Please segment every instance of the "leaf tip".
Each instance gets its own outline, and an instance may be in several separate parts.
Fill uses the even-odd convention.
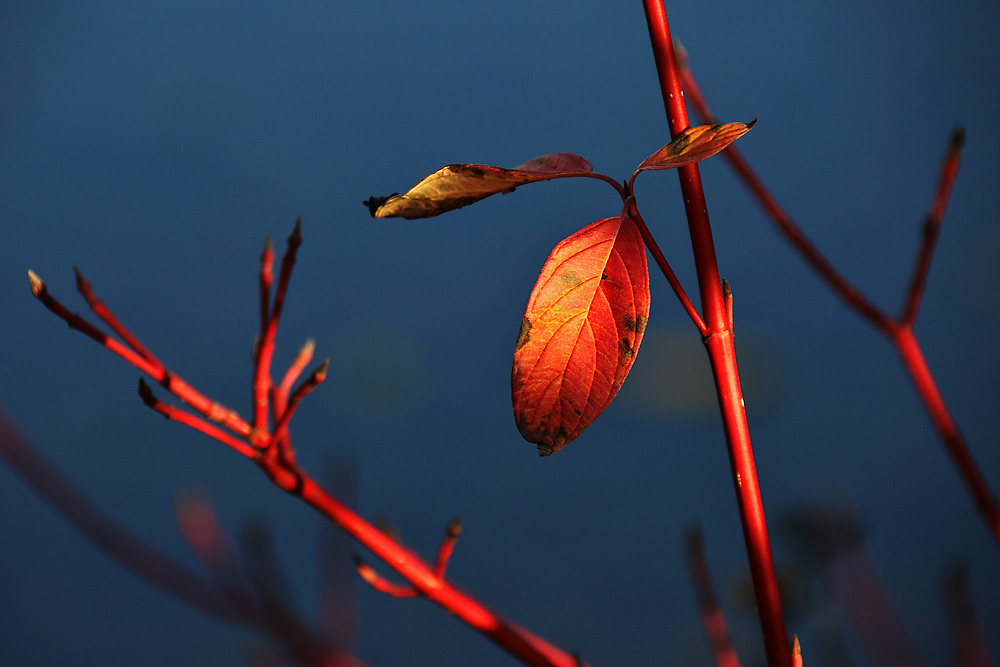
[[[393,197],[398,196],[399,193],[392,193],[394,194],[384,197],[372,196],[362,202],[363,205],[367,207],[372,218],[385,217],[378,215],[378,209],[384,205],[387,201]]]
[[[745,124],[746,126],[746,130],[748,131],[753,128],[756,124],[759,118],[755,117],[754,117],[750,122]]]

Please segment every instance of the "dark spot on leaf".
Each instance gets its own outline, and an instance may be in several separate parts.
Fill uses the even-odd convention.
[[[559,278],[561,283],[567,286],[572,287],[579,285],[582,281],[576,272],[570,270],[562,273]]]
[[[636,322],[631,316],[627,315],[623,319],[623,326],[625,331],[634,332],[636,329]]]
[[[531,323],[526,316],[523,318],[515,349],[518,350],[524,345],[529,342],[530,338]]]
[[[619,353],[621,357],[626,359],[631,358],[634,354],[634,349],[633,349],[630,341],[624,338],[623,337],[620,341]]]
[[[603,281],[608,279],[608,277],[607,273],[602,271],[602,272],[601,280]]]
[[[643,315],[639,315],[637,320],[635,329],[638,335],[642,335],[647,325],[648,320],[648,316]]]

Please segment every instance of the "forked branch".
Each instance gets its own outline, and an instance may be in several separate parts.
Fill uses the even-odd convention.
[[[922,240],[900,316],[894,317],[877,306],[843,276],[811,241],[793,219],[778,203],[737,147],[731,145],[722,155],[785,238],[825,281],[832,291],[894,344],[937,431],[996,543],[1000,547],[1000,503],[989,485],[950,412],[924,357],[922,350],[913,330],[945,211],[960,164],[961,151],[965,141],[965,131],[959,127],[953,133],[941,167],[941,172],[930,209],[924,222]],[[689,69],[685,65],[681,75],[686,95],[703,121],[714,122],[714,116]]]
[[[253,379],[254,423],[245,422],[236,412],[207,398],[170,371],[96,298],[89,284],[78,274],[79,288],[94,312],[122,341],[106,334],[52,297],[41,278],[29,271],[32,293],[50,310],[70,325],[138,368],[192,409],[192,413],[157,399],[148,384],[140,380],[140,394],[145,404],[162,415],[196,429],[254,461],[276,486],[301,499],[379,557],[407,582],[408,586],[393,585],[365,565],[358,566],[360,574],[375,587],[391,594],[427,597],[473,627],[526,664],[541,667],[576,667],[577,657],[553,645],[491,611],[475,599],[453,587],[443,576],[461,528],[457,520],[450,524],[433,566],[362,518],[322,488],[296,464],[290,443],[289,424],[300,401],[325,378],[326,362],[291,391],[292,386],[312,357],[313,345],[307,342],[277,387],[270,374],[278,323],[302,235],[298,221],[288,243],[272,303],[270,296],[273,256],[269,240],[263,253],[260,277],[261,331],[257,339]],[[268,413],[273,413],[275,423],[271,427]]]

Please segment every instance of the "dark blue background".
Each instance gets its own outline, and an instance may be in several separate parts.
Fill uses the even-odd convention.
[[[448,519],[459,514],[466,525],[450,571],[454,581],[493,607],[597,665],[705,664],[707,653],[680,552],[683,529],[701,521],[719,587],[729,601],[745,570],[745,556],[721,433],[697,336],[669,291],[655,275],[649,333],[619,400],[578,441],[544,461],[516,434],[509,408],[509,361],[527,295],[549,249],[565,235],[620,208],[613,190],[591,180],[540,184],[428,221],[372,221],[360,201],[404,189],[445,163],[478,162],[511,166],[552,150],[579,152],[603,172],[621,179],[668,138],[640,3],[7,2],[0,25],[0,341],[0,401],[18,425],[98,502],[171,555],[194,562],[174,525],[173,496],[182,487],[207,487],[227,527],[253,516],[270,521],[304,609],[314,608],[317,518],[224,447],[147,411],[136,396],[137,372],[54,319],[30,296],[25,271],[32,268],[77,309],[71,266],[78,264],[106,302],[177,372],[211,396],[249,414],[250,347],[256,326],[256,261],[267,233],[280,249],[299,214],[305,237],[279,337],[279,368],[308,336],[331,362],[330,380],[303,405],[292,428],[301,460],[311,470],[348,451],[358,459],[361,513],[389,516],[409,543],[430,555]],[[780,201],[835,263],[880,305],[897,312],[950,131],[963,122],[969,138],[917,330],[940,386],[994,490],[999,487],[997,297],[1000,126],[998,10],[994,2],[825,3],[721,1],[667,6],[702,86],[722,120],[760,120],[740,144]],[[773,520],[810,502],[853,503],[867,522],[870,548],[901,613],[931,663],[948,660],[947,630],[937,594],[942,566],[965,560],[985,628],[1000,628],[999,557],[890,346],[832,295],[782,241],[718,158],[703,167],[722,271],[734,288],[740,358],[764,501]],[[0,660],[7,664],[236,664],[248,636],[207,620],[124,572],[72,532],[5,467],[0,470]],[[391,599],[360,589],[360,656],[371,665],[509,665],[512,659],[430,603]],[[695,292],[682,209],[673,173],[640,177],[636,191],[645,216],[690,292]],[[754,624],[726,603],[748,664],[761,643]],[[807,643],[820,622],[809,610],[789,620]],[[788,559],[787,540],[774,532],[776,558]]]

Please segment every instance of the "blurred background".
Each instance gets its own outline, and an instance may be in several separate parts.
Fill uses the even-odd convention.
[[[596,665],[711,664],[683,560],[683,533],[701,524],[707,555],[745,665],[762,664],[759,630],[744,601],[746,558],[722,434],[698,336],[663,281],[654,274],[650,327],[631,376],[607,413],[565,450],[544,460],[516,432],[509,405],[510,359],[529,291],[550,248],[578,228],[621,209],[614,190],[592,180],[543,182],[428,221],[371,220],[362,199],[404,191],[427,174],[453,161],[513,166],[550,151],[574,151],[619,180],[669,139],[640,3],[70,2],[7,2],[0,14],[0,341],[0,404],[21,430],[99,504],[166,553],[196,566],[175,524],[173,499],[182,489],[205,488],[234,534],[245,520],[269,524],[302,610],[315,610],[319,518],[224,446],[148,411],[135,394],[139,372],[66,327],[31,297],[25,271],[31,267],[72,309],[87,310],[74,291],[72,266],[78,265],[103,300],[177,373],[212,397],[249,415],[251,347],[257,324],[257,261],[268,234],[280,253],[298,215],[305,235],[278,338],[278,370],[310,336],[332,367],[327,382],[302,405],[292,425],[297,453],[310,471],[349,457],[357,467],[357,509],[367,517],[387,516],[406,541],[430,557],[453,515],[465,524],[449,573],[454,582],[500,612]],[[720,2],[668,4],[671,25],[719,118],[760,122],[739,144],[779,200],[834,263],[879,305],[898,313],[951,130],[964,123],[968,141],[916,330],[940,387],[994,491],[1000,488],[1000,450],[996,427],[1000,300],[993,282],[1000,256],[997,4],[913,1],[905,11],[873,3]],[[938,586],[943,572],[962,564],[984,629],[1000,628],[1000,557],[890,345],[827,290],[781,239],[719,158],[702,165],[721,267],[735,294],[737,346],[776,561],[794,584],[787,618],[813,665],[872,664],[837,612],[819,556],[802,547],[804,521],[845,513],[862,523],[865,548],[917,649],[930,665],[954,661]],[[72,531],[5,465],[0,470],[0,662],[12,665],[238,665],[253,636],[207,619],[120,568]],[[511,665],[513,659],[429,602],[391,599],[358,585],[359,657],[371,665]],[[635,190],[644,215],[689,292],[696,292],[676,176],[663,172],[642,175]],[[841,640],[844,653],[817,648]]]

